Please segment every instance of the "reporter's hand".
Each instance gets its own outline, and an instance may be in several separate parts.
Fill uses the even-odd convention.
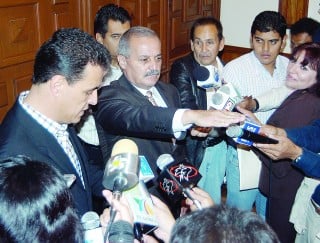
[[[302,154],[302,148],[293,143],[290,139],[285,136],[281,135],[273,135],[269,134],[268,137],[273,138],[279,141],[279,143],[277,144],[256,144],[252,145],[254,146],[274,160],[276,160],[288,158],[293,160],[295,159]]]
[[[117,211],[116,218],[115,216],[115,221],[119,220],[123,220],[129,222],[132,226],[133,224],[133,216],[132,211],[131,211],[127,200],[125,197],[121,196],[120,200],[116,200],[114,199],[111,191],[109,190],[103,190],[103,195],[109,203],[111,206],[112,204],[113,209]],[[100,222],[102,227],[106,227],[110,219],[110,208],[106,208],[100,216]]]
[[[237,106],[250,111],[253,112],[256,110],[257,103],[256,102],[252,97],[253,96],[246,96],[244,97],[243,98],[243,99]]]
[[[268,135],[272,135],[287,136],[286,131],[284,129],[269,125],[262,125],[260,129],[260,133],[264,134],[268,136]]]
[[[213,206],[214,204],[213,200],[207,192],[203,190],[198,187],[194,187],[190,192],[191,195],[194,199],[199,201],[203,208],[205,208]],[[186,204],[189,206],[192,211],[198,210],[198,208],[194,205],[193,201],[188,198],[186,200]]]
[[[241,113],[245,115],[245,116],[249,118],[257,124],[261,126],[262,125],[263,125],[255,115],[250,111],[246,109],[242,108],[239,106],[237,106],[237,110]]]
[[[175,223],[175,220],[170,210],[166,204],[164,203],[158,198],[152,195],[151,196],[154,206],[154,211],[158,221],[158,227],[154,232],[154,233],[157,237],[165,242],[169,242],[171,231]]]

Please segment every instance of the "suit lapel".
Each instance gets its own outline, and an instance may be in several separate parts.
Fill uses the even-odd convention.
[[[63,173],[66,171],[70,172],[71,171],[77,176],[77,180],[81,180],[71,162],[69,158],[61,147],[60,145],[53,135],[50,133],[36,121],[22,108],[20,104],[16,105],[17,110],[16,115],[17,113],[17,121],[24,121],[23,124],[30,137],[29,139],[34,143],[40,153],[45,155],[49,157],[52,161],[54,166]]]

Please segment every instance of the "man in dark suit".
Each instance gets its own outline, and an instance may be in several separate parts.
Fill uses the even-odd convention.
[[[167,153],[172,154],[177,161],[184,158],[184,146],[181,147],[179,140],[184,138],[187,129],[195,125],[205,127],[228,126],[229,124],[238,122],[244,119],[242,114],[224,111],[210,110],[211,111],[201,110],[177,109],[181,106],[178,91],[173,85],[159,81],[162,60],[161,51],[161,46],[159,38],[155,32],[148,28],[136,26],[124,33],[119,42],[118,57],[119,64],[123,71],[123,75],[116,82],[112,82],[110,86],[102,88],[100,93],[96,117],[100,142],[102,146],[106,158],[110,157],[111,149],[116,141],[123,138],[129,138],[136,142],[139,150],[139,154],[145,156],[154,174],[156,180],[158,174],[156,162],[157,158],[162,154]],[[205,136],[208,134],[192,128],[191,133],[196,136]],[[152,92],[153,100],[147,98],[149,90]]]
[[[80,118],[88,107],[97,103],[97,91],[110,65],[110,56],[105,47],[96,41],[88,34],[78,29],[62,29],[55,32],[51,38],[41,46],[35,58],[34,71],[31,89],[20,94],[16,102],[3,121],[0,128],[0,158],[22,154],[34,160],[43,161],[55,167],[64,175],[72,174],[75,179],[70,188],[77,212],[80,216],[92,209],[92,193],[96,195],[102,195],[102,171],[88,163],[87,157],[82,148],[72,124],[79,122]]]

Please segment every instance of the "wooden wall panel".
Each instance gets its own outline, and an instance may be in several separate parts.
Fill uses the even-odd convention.
[[[22,4],[12,5],[1,3],[0,6],[0,31],[1,35],[0,42],[0,67],[14,64],[18,62],[22,62],[32,60],[37,49],[40,43],[40,37],[38,34],[40,21],[39,18],[39,3],[32,1]]]
[[[4,116],[7,111],[15,101],[16,98],[21,91],[27,90],[31,87],[31,82],[33,66],[33,61],[24,62],[19,64],[13,65],[0,69],[0,108],[0,122]]]
[[[184,55],[190,51],[189,39],[190,29],[193,22],[196,19],[203,16],[215,16],[216,18],[220,18],[220,0],[179,0],[177,1],[173,0],[169,0],[168,3],[168,34],[169,32],[168,41],[168,53],[169,63],[172,63],[175,59],[180,57]]]
[[[307,0],[279,0],[279,12],[285,17],[289,27],[298,20],[303,17],[306,17],[308,13],[308,5],[309,1]]]

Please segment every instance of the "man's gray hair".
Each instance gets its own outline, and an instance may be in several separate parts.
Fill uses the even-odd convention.
[[[123,56],[128,57],[130,56],[130,39],[134,37],[155,37],[159,39],[157,33],[149,28],[141,26],[136,26],[132,27],[123,34],[120,39],[118,49],[118,54]]]

